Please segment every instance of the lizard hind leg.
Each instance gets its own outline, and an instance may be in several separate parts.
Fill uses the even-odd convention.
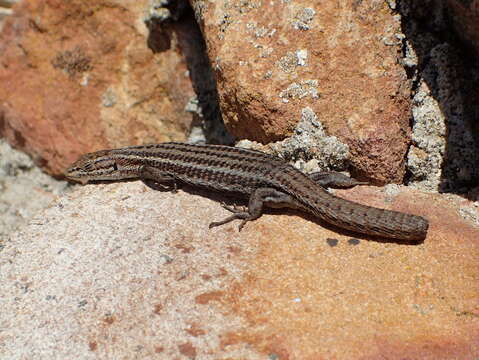
[[[236,207],[230,207],[223,204],[224,208],[233,213],[232,215],[220,221],[210,223],[209,228],[210,228],[222,225],[237,219],[241,219],[242,221],[239,226],[239,231],[241,231],[245,224],[258,218],[263,214],[263,206],[265,205],[269,207],[276,208],[287,207],[296,208],[297,201],[291,197],[291,196],[273,188],[258,188],[251,194],[247,209],[240,209]]]
[[[249,212],[246,211],[236,210],[233,208],[223,205],[224,208],[233,213],[234,214],[228,217],[223,220],[216,222],[212,222],[208,225],[210,229],[230,222],[237,219],[242,219],[242,221],[239,226],[239,231],[241,231],[245,223],[251,220]]]

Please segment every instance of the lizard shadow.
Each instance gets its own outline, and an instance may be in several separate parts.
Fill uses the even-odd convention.
[[[291,216],[299,216],[322,227],[345,236],[350,236],[349,242],[353,239],[358,239],[383,243],[393,243],[401,245],[409,245],[413,246],[422,244],[425,240],[404,240],[384,238],[382,237],[362,234],[335,226],[315,217],[311,214],[294,209],[288,208],[274,208],[264,207],[263,214],[273,214]],[[229,206],[247,206],[249,200],[240,194],[219,192],[192,186],[185,183],[176,182],[176,191],[180,190],[192,195],[198,195],[214,201],[219,204],[223,203]],[[163,192],[175,192],[169,187],[162,188],[143,182],[148,187],[153,190]],[[138,181],[138,179],[122,179],[113,181],[117,183],[122,183]],[[89,182],[95,184],[107,184],[112,183],[112,181],[96,180]],[[260,221],[259,218],[253,221]]]
[[[425,240],[405,240],[384,238],[379,236],[361,234],[350,230],[344,229],[328,223],[322,220],[317,218],[311,214],[299,210],[288,208],[273,208],[265,207],[262,214],[294,216],[299,216],[322,227],[345,236],[349,236],[353,239],[357,239],[377,242],[382,243],[393,243],[401,245],[409,245],[413,246],[422,244]],[[199,195],[219,203],[223,203],[229,206],[247,206],[249,200],[238,194],[230,193],[216,192],[209,190],[195,187],[186,184],[177,188],[189,194],[195,195]],[[260,221],[260,217],[259,219],[253,221]],[[169,191],[167,190],[158,190],[161,191]],[[155,190],[159,189],[153,188]]]

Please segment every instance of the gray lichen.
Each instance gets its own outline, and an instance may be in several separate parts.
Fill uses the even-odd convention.
[[[311,108],[306,107],[301,110],[301,117],[291,137],[265,146],[246,140],[239,141],[237,146],[246,148],[250,148],[259,150],[279,156],[292,163],[296,167],[306,172],[321,170],[336,170],[341,171],[347,169],[347,161],[349,157],[349,147],[334,136],[328,136],[317,116]]]
[[[186,0],[150,0],[144,19],[146,23],[153,21],[159,23],[161,23],[172,20],[172,21],[176,21],[180,18],[187,6]]]
[[[316,13],[315,9],[309,8],[303,8],[295,14],[294,19],[292,22],[293,29],[294,28],[298,30],[309,30],[311,27],[311,23]]]
[[[295,165],[300,168],[304,168],[308,162],[314,159],[313,163],[316,168],[323,169],[330,169],[343,170],[346,168],[346,164],[349,154],[349,147],[345,144],[339,141],[337,137],[327,135],[322,124],[313,110],[308,107],[301,109],[301,118],[296,127],[292,136],[287,139],[272,144],[270,147],[287,160],[295,161]]]
[[[470,69],[466,71],[462,68],[456,49],[447,43],[443,43],[431,48],[429,61],[423,69],[418,89],[413,100],[413,144],[408,155],[408,169],[411,174],[411,184],[428,190],[453,191],[466,192],[469,185],[479,180],[479,144],[474,133],[475,114],[479,113],[479,106],[469,99],[468,91],[464,91],[468,83],[464,77],[466,73],[479,78],[478,69]]]
[[[319,98],[319,93],[317,89],[318,84],[318,80],[311,79],[309,80],[304,80],[299,83],[294,82],[285,89],[280,92],[279,96],[285,104],[292,100],[299,99],[309,96],[313,99]]]

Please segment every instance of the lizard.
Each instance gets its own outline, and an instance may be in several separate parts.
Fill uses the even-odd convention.
[[[420,216],[367,206],[338,197],[327,191],[326,187],[350,187],[364,183],[337,172],[320,172],[305,174],[279,157],[254,150],[221,145],[204,145],[173,142],[133,146],[94,152],[83,155],[65,171],[66,178],[85,184],[92,181],[113,181],[138,179],[154,189],[176,191],[179,184],[183,184],[238,196],[248,199],[248,207],[242,209],[221,204],[233,214],[223,220],[210,223],[209,228],[225,224],[236,219],[242,220],[239,226],[239,232],[246,223],[257,219],[262,215],[263,207],[280,208],[287,207],[306,212],[334,226],[365,235],[377,236],[390,239],[413,241],[425,239],[429,225],[427,220]]]

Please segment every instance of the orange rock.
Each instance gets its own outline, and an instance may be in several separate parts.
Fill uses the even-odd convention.
[[[92,358],[106,359],[115,358],[145,358],[182,359],[195,356],[199,359],[279,359],[302,360],[331,359],[477,359],[479,355],[479,275],[478,208],[473,202],[451,195],[421,193],[405,187],[390,186],[385,189],[364,186],[338,192],[340,196],[367,204],[423,215],[431,222],[428,235],[422,244],[411,245],[380,241],[323,227],[312,218],[293,211],[273,211],[250,223],[238,234],[236,222],[209,230],[208,223],[228,216],[218,202],[181,189],[177,194],[152,191],[139,182],[124,183],[81,187],[44,211],[38,219],[11,236],[0,255],[1,332],[0,353],[6,359],[21,358],[26,354],[36,354],[38,358]]]
[[[221,108],[226,126],[235,136],[265,143],[282,139],[289,135],[301,117],[302,108],[309,107],[316,113],[329,135],[336,135],[350,147],[355,174],[369,177],[380,183],[402,181],[405,170],[404,159],[410,137],[409,120],[410,115],[409,86],[405,71],[398,62],[400,22],[392,13],[385,2],[370,1],[354,2],[319,2],[311,0],[299,2],[279,1],[262,3],[257,2],[191,1],[200,21],[218,82]]]
[[[58,174],[82,153],[103,148],[172,140],[183,140],[192,120],[191,115],[184,112],[185,105],[194,94],[186,65],[173,31],[169,50],[154,54],[147,46],[148,31],[142,20],[148,1],[87,1],[81,0],[67,1],[53,0],[47,1],[33,0],[21,2],[14,7],[14,14],[7,19],[0,40],[0,134],[7,137],[10,143],[30,154],[51,173]],[[189,25],[180,23],[179,28]]]

